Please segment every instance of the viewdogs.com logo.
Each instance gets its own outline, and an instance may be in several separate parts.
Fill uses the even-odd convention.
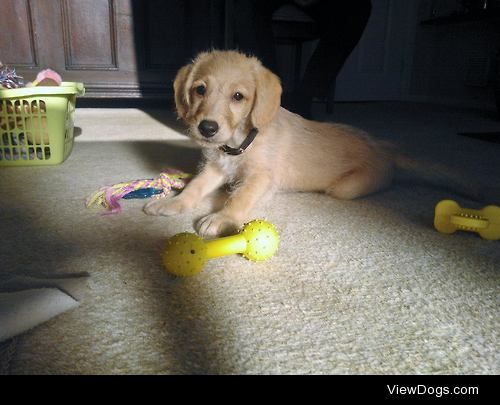
[[[428,386],[421,384],[412,386],[387,385],[387,389],[390,395],[403,396],[409,396],[422,395],[433,396],[439,398],[443,396],[452,395],[478,395],[479,391],[478,387],[440,387]]]

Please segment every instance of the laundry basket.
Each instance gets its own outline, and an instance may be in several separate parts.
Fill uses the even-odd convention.
[[[43,86],[27,88],[9,89],[0,89],[0,166],[17,166],[56,165],[61,163],[70,155],[73,145],[74,130],[73,117],[75,109],[76,97],[84,94],[85,90],[82,83],[68,82],[62,82],[61,86]]]

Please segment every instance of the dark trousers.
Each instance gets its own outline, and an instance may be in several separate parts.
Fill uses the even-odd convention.
[[[319,39],[318,45],[307,66],[305,73],[288,106],[291,110],[306,116],[310,116],[312,97],[326,98],[331,86],[346,60],[358,42],[365,28],[371,13],[371,0],[321,0],[313,1],[311,5],[302,7],[290,0],[233,0],[234,13],[233,18],[235,43],[240,50],[259,57],[265,65],[276,72],[276,60],[272,28],[272,15],[277,9],[285,4],[294,4],[315,21]]]

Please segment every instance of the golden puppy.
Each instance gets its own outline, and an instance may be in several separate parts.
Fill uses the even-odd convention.
[[[349,126],[307,120],[280,107],[282,89],[279,78],[261,64],[259,60],[234,51],[213,51],[201,54],[190,64],[180,69],[174,82],[175,101],[178,116],[189,126],[189,136],[202,147],[204,158],[202,170],[179,195],[173,198],[154,200],[145,205],[145,213],[152,215],[176,215],[193,209],[202,199],[224,184],[231,183],[234,187],[223,209],[202,218],[195,226],[201,236],[212,236],[232,232],[248,219],[255,204],[278,189],[299,191],[324,192],[338,199],[353,199],[379,190],[389,185],[392,179],[395,166],[411,162],[394,153],[387,143],[377,142],[362,131]]]

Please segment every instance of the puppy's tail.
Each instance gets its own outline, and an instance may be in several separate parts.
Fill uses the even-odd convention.
[[[416,159],[400,153],[394,155],[394,165],[398,169],[396,177],[425,182],[451,191],[479,202],[488,203],[500,203],[500,190],[482,185],[477,179],[470,178],[444,165],[423,160]]]

